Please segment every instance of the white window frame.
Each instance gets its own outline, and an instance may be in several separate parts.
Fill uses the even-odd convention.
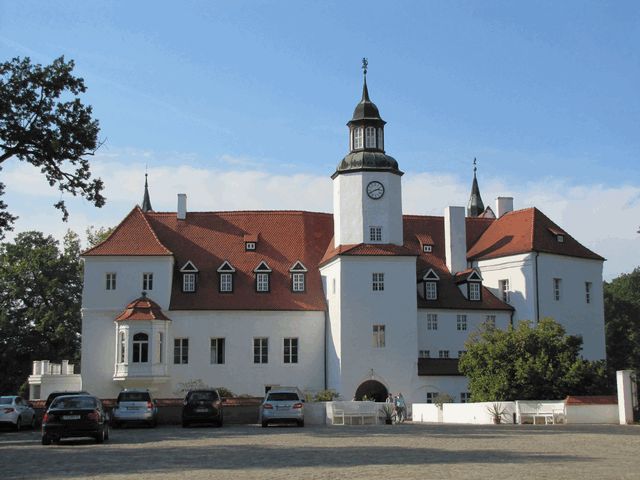
[[[385,324],[375,324],[372,331],[373,335],[372,342],[372,346],[375,348],[384,348],[386,343],[385,336]]]
[[[383,130],[380,126],[378,129],[377,144],[377,148],[381,150],[384,150],[384,137]]]
[[[373,273],[372,274],[372,290],[375,291],[384,291],[384,273],[380,272],[375,272]]]
[[[495,328],[496,324],[496,315],[486,315],[486,319],[485,320],[487,324],[491,327]]]
[[[145,332],[136,332],[132,338],[132,363],[149,363],[149,352],[150,348],[149,335]],[[137,336],[144,336],[144,340],[143,338],[136,339]],[[147,355],[143,355],[144,352]]]
[[[481,299],[481,284],[478,282],[469,282],[469,300],[474,301],[480,301]]]
[[[501,298],[503,302],[508,303],[510,302],[510,290],[509,279],[503,279],[499,280],[499,289],[501,293]]]
[[[158,332],[157,337],[157,347],[156,349],[157,353],[156,357],[157,359],[157,363],[163,363],[164,356],[163,352],[164,346],[164,336],[163,332]]]
[[[210,364],[214,365],[221,364],[225,364],[225,354],[226,356],[225,347],[226,342],[225,337],[210,337]]]
[[[458,314],[456,317],[456,329],[459,331],[466,331],[468,326],[467,323],[467,315],[465,314]]]
[[[174,338],[174,365],[187,365],[189,362],[189,337],[180,337],[178,338]]]
[[[372,242],[382,242],[382,226],[370,226],[369,229],[369,241]]]
[[[430,358],[430,350],[419,350],[419,358]]]
[[[269,292],[270,287],[269,282],[270,284],[270,273],[264,272],[256,272],[256,292]]]
[[[376,148],[376,128],[374,127],[368,126],[365,130],[365,147],[368,148]]]
[[[115,291],[117,286],[117,276],[115,272],[108,272],[105,277],[106,281],[106,290],[111,291]]]
[[[254,365],[268,364],[269,347],[268,346],[268,337],[253,337],[253,361]]]
[[[354,133],[354,143],[353,141],[354,150],[363,148],[363,127],[357,127],[353,129]]]
[[[446,359],[450,358],[450,351],[448,350],[439,350],[438,355],[440,359]]]
[[[196,274],[194,273],[183,273],[183,292],[195,292],[196,288]]]
[[[118,363],[127,363],[127,351],[126,349],[127,345],[126,334],[124,331],[120,331],[119,334],[119,342]]]
[[[256,249],[256,242],[245,242],[245,250],[248,251],[255,251]]]
[[[288,337],[283,339],[283,362],[286,364],[298,364],[298,355],[299,339],[296,337]]]
[[[233,292],[233,272],[219,272],[219,291],[223,293],[229,293]]]
[[[426,392],[426,403],[432,404],[437,396],[439,395],[439,392]]]
[[[145,291],[149,291],[153,290],[153,273],[151,272],[146,272],[144,273],[143,274],[143,281],[142,290]]]
[[[437,281],[432,281],[430,280],[425,282],[425,296],[426,300],[437,300],[438,296],[438,294]]]
[[[590,304],[591,302],[591,296],[592,286],[592,282],[585,282],[585,300],[587,304]]]
[[[434,313],[427,313],[427,330],[434,330],[432,331],[438,330],[438,315]]]
[[[423,245],[423,252],[426,253],[431,253],[433,249],[433,246],[431,245]]]
[[[294,272],[296,273],[292,273],[292,291],[295,292],[304,292],[305,290],[305,273],[303,272]]]
[[[559,278],[553,278],[553,297],[555,301],[560,301],[561,299],[561,279]]]

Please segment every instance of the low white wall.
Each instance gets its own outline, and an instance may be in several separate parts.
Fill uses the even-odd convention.
[[[40,388],[39,399],[46,399],[51,392],[58,391],[75,391],[82,390],[82,380],[80,374],[72,374],[70,375],[33,375],[29,376],[30,391],[33,396],[34,390],[35,392],[34,386],[39,384]],[[35,400],[37,398],[30,398],[31,400]]]
[[[443,423],[485,424],[494,424],[493,418],[489,410],[493,408],[494,404],[498,406],[503,412],[501,423],[513,423],[513,415],[515,411],[515,402],[479,402],[477,403],[451,403],[443,404]]]
[[[414,403],[412,406],[412,421],[417,422],[424,422],[437,423],[443,421],[439,411],[438,407],[434,404],[419,403],[419,404]]]
[[[308,402],[304,404],[305,425],[326,425],[326,402]]]
[[[615,424],[619,423],[619,419],[618,404],[609,404],[605,405],[566,405],[566,422],[569,424]]]

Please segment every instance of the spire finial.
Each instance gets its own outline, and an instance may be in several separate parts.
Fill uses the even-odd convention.
[[[153,211],[150,200],[150,197],[148,187],[148,175],[149,174],[145,173],[145,178],[144,193],[142,205],[142,211],[145,212]]]
[[[474,156],[473,164],[474,168],[473,166],[474,176],[476,175],[477,167],[476,168],[477,161],[475,157]]]
[[[363,57],[362,60],[362,65],[363,73],[366,80],[366,76],[368,67],[368,61],[366,57]]]

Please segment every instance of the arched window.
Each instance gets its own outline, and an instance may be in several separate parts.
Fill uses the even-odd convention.
[[[119,343],[118,362],[121,363],[125,363],[126,359],[126,341],[125,332],[121,331],[119,334]]]
[[[136,333],[133,337],[133,356],[132,363],[144,363],[148,362],[148,335],[144,333]]]
[[[363,148],[363,127],[359,127],[354,129],[354,149],[359,149]]]
[[[157,363],[162,363],[163,361],[163,334],[162,332],[158,332],[157,339],[157,352],[158,352],[156,356],[157,358]]]
[[[376,131],[375,127],[367,127],[366,130],[366,148],[375,148],[376,146]]]

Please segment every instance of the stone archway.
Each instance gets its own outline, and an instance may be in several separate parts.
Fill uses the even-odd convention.
[[[360,402],[366,394],[367,399],[375,399],[376,402],[385,402],[387,398],[388,394],[388,390],[385,385],[380,382],[376,380],[368,380],[364,382],[357,388],[354,399]]]

